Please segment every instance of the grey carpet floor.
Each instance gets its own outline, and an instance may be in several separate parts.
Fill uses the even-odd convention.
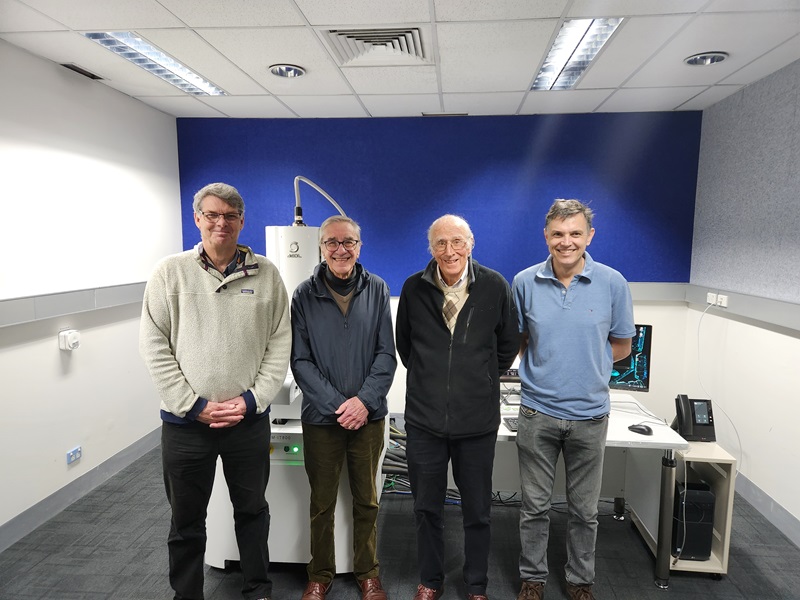
[[[167,577],[166,537],[169,524],[169,510],[163,490],[159,449],[155,449],[0,554],[0,600],[169,600],[172,596]],[[800,600],[800,550],[737,494],[734,507],[729,574],[717,580],[706,574],[672,572],[668,591],[656,588],[653,581],[654,560],[630,520],[614,521],[610,502],[602,505],[597,547],[597,578],[594,591],[599,600],[742,600]],[[412,600],[418,582],[412,502],[408,494],[383,494],[378,524],[381,577],[391,600]],[[514,600],[519,588],[517,565],[519,550],[517,505],[511,502],[493,507],[489,600]],[[459,506],[446,505],[446,575],[444,600],[465,598],[461,582],[462,544]],[[549,550],[550,577],[546,589],[546,600],[566,599],[563,583],[563,565],[565,561],[565,516],[561,506],[551,510],[551,534]],[[300,600],[306,581],[305,565],[272,564],[273,600]],[[224,570],[207,567],[205,587],[206,600],[240,600],[241,577],[235,564]],[[352,576],[339,575],[327,600],[358,600],[361,596]]]

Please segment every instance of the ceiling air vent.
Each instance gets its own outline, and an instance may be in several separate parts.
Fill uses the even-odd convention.
[[[394,66],[428,64],[424,53],[421,33],[418,28],[402,29],[331,30],[327,32],[327,42],[341,66]]]

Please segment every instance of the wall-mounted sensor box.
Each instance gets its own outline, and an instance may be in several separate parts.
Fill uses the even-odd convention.
[[[58,335],[59,347],[62,350],[72,351],[78,349],[80,346],[80,332],[76,330],[68,329],[60,331]]]

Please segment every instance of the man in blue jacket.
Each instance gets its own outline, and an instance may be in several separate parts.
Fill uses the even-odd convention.
[[[408,278],[404,284],[399,302],[396,329],[398,352],[407,370],[405,421],[407,436],[407,460],[414,501],[420,581],[414,600],[436,600],[442,596],[444,581],[443,510],[447,485],[448,464],[451,460],[454,479],[461,495],[464,535],[464,582],[468,600],[486,600],[493,462],[500,419],[500,393],[499,376],[511,366],[519,348],[516,311],[509,285],[499,273],[478,264],[471,256],[474,238],[467,221],[454,215],[445,215],[433,222],[428,232],[429,248],[433,258],[424,270]]]
[[[360,586],[363,600],[387,600],[379,576],[376,531],[378,508],[376,478],[384,443],[388,393],[396,367],[388,287],[382,279],[368,272],[357,261],[361,249],[360,228],[356,222],[345,216],[332,216],[320,227],[320,242],[324,260],[309,279],[300,284],[294,293],[291,308],[293,337],[290,367],[303,394],[302,412],[305,464],[311,490],[310,509],[311,560],[307,568],[309,581],[301,600],[324,600],[335,574],[334,515],[342,464],[347,460],[353,509],[354,574]]]

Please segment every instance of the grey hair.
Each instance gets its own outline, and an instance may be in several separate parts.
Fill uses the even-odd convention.
[[[210,196],[218,197],[234,209],[242,214],[244,213],[245,205],[242,197],[236,188],[228,184],[218,182],[209,184],[205,186],[195,193],[193,203],[193,209],[194,213],[199,214],[201,210],[201,204],[205,197]]]
[[[319,243],[321,243],[325,229],[329,226],[335,223],[346,223],[351,225],[354,229],[359,240],[361,239],[361,229],[358,223],[351,218],[343,215],[334,215],[327,218],[321,225],[319,231]]]
[[[462,217],[452,214],[445,214],[434,221],[430,226],[427,233],[430,254],[434,255],[433,246],[433,232],[436,227],[446,221],[452,221],[458,226],[466,232],[466,236],[470,243],[470,249],[474,248],[474,237],[468,222]]]
[[[550,208],[546,216],[545,228],[555,219],[562,220],[581,213],[586,219],[589,231],[592,227],[592,222],[594,213],[587,204],[575,199],[556,199]]]

